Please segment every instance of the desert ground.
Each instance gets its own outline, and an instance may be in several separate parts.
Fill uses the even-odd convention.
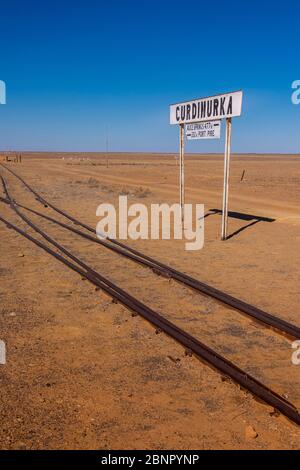
[[[0,448],[8,449],[300,449],[300,428],[194,357],[185,354],[184,348],[163,333],[156,334],[154,327],[122,306],[27,240],[0,223],[1,250],[0,277],[0,337],[7,345],[7,364],[0,366]],[[211,210],[222,208],[223,159],[221,155],[188,155],[186,159],[186,202],[205,204],[205,244],[200,251],[185,251],[185,240],[127,240],[127,244],[192,276],[299,326],[300,322],[300,205],[300,155],[232,155],[231,164],[229,206],[229,240],[220,241],[221,215]],[[29,216],[56,239],[104,275],[232,361],[300,408],[300,367],[291,363],[292,341],[242,315],[238,312],[173,281],[157,275],[150,270],[34,216]],[[178,162],[174,154],[63,154],[22,152],[22,163],[6,163],[51,202],[94,227],[97,223],[96,208],[102,202],[117,204],[119,194],[127,194],[131,203],[178,202]],[[42,207],[17,179],[1,168],[13,196],[17,201],[64,221],[49,208]],[[0,203],[0,214],[34,236],[40,239],[5,203]]]

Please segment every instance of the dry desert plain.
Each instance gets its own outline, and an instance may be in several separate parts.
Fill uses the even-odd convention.
[[[8,363],[0,366],[0,449],[275,449],[300,449],[300,428],[281,415],[274,414],[272,408],[256,399],[194,357],[186,356],[183,347],[162,333],[156,335],[154,327],[122,306],[40,249],[1,223],[0,306],[0,338],[6,342]],[[231,163],[229,207],[231,211],[275,220],[250,219],[237,215],[229,218],[229,240],[220,242],[221,216],[210,209],[222,209],[223,159],[221,155],[186,155],[186,202],[205,203],[205,244],[201,251],[186,251],[182,240],[128,240],[128,244],[209,284],[295,324],[300,325],[300,155],[233,155]],[[291,340],[257,323],[240,313],[173,281],[157,275],[150,270],[32,215],[32,219],[54,237],[100,272],[288,399],[300,409],[300,367],[291,363]],[[47,199],[95,228],[97,222],[96,209],[101,202],[117,203],[119,194],[127,194],[130,202],[141,202],[149,206],[152,202],[178,202],[178,166],[174,155],[140,154],[60,154],[24,152],[21,163],[6,163]],[[63,217],[40,205],[16,178],[1,168],[13,196],[17,201],[64,221]],[[0,214],[39,238],[6,204],[0,203]]]

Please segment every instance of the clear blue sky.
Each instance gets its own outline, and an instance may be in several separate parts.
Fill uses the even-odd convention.
[[[109,148],[113,151],[159,151],[174,152],[178,150],[178,128],[169,124],[169,103],[239,89],[244,89],[243,116],[233,121],[233,150],[239,152],[300,152],[300,107],[291,104],[291,82],[300,78],[299,55],[299,8],[295,2],[247,1],[168,1],[85,0],[18,1],[11,0],[1,2],[0,55],[0,78],[7,83],[7,104],[0,107],[0,149],[33,150],[99,151],[105,150],[106,125],[109,133]],[[223,141],[188,142],[187,151],[222,151]]]

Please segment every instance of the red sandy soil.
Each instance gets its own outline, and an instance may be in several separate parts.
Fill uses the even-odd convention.
[[[121,305],[113,303],[109,297],[27,240],[1,224],[0,305],[0,338],[7,344],[7,365],[0,365],[0,448],[8,449],[299,449],[300,429],[284,417],[274,415],[270,406],[261,403],[194,357],[185,356],[183,348],[164,334],[155,334],[155,329],[140,317],[134,317]],[[161,241],[139,240],[126,243],[197,278],[299,326],[300,222],[300,156],[237,155],[232,157],[230,189],[230,210],[276,219],[272,222],[229,219],[229,233],[234,235],[225,242],[220,241],[221,217],[215,213],[205,218],[205,244],[203,249],[195,252],[185,250],[185,241]],[[284,396],[300,409],[300,367],[291,364],[291,341],[238,313],[175,282],[158,276],[152,272],[101,247],[32,216],[39,225],[97,270]],[[23,154],[22,164],[7,164],[53,203],[95,227],[97,222],[96,209],[101,202],[117,203],[119,192],[129,194],[129,202],[141,202],[148,205],[154,202],[178,202],[178,167],[174,155],[130,154],[89,155],[75,154]],[[206,212],[221,208],[223,168],[222,157],[217,155],[197,156],[186,157],[186,202],[204,203]],[[48,208],[43,208],[13,176],[1,169],[16,200],[65,221]],[[5,204],[1,203],[0,214],[38,238]],[[248,425],[257,432],[256,438],[246,435]]]

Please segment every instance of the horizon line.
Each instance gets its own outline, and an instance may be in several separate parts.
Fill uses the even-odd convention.
[[[102,154],[106,155],[121,154],[142,154],[165,155],[176,155],[180,152],[148,151],[104,151],[106,150],[84,151],[72,150],[68,151],[64,150],[7,150],[0,150],[0,154],[22,153],[26,153],[53,154],[71,154],[69,153],[78,154]],[[279,155],[286,156],[284,155],[300,156],[300,153],[288,152],[231,152],[231,155],[271,155],[269,156]],[[224,152],[185,152],[185,155],[224,155]]]

